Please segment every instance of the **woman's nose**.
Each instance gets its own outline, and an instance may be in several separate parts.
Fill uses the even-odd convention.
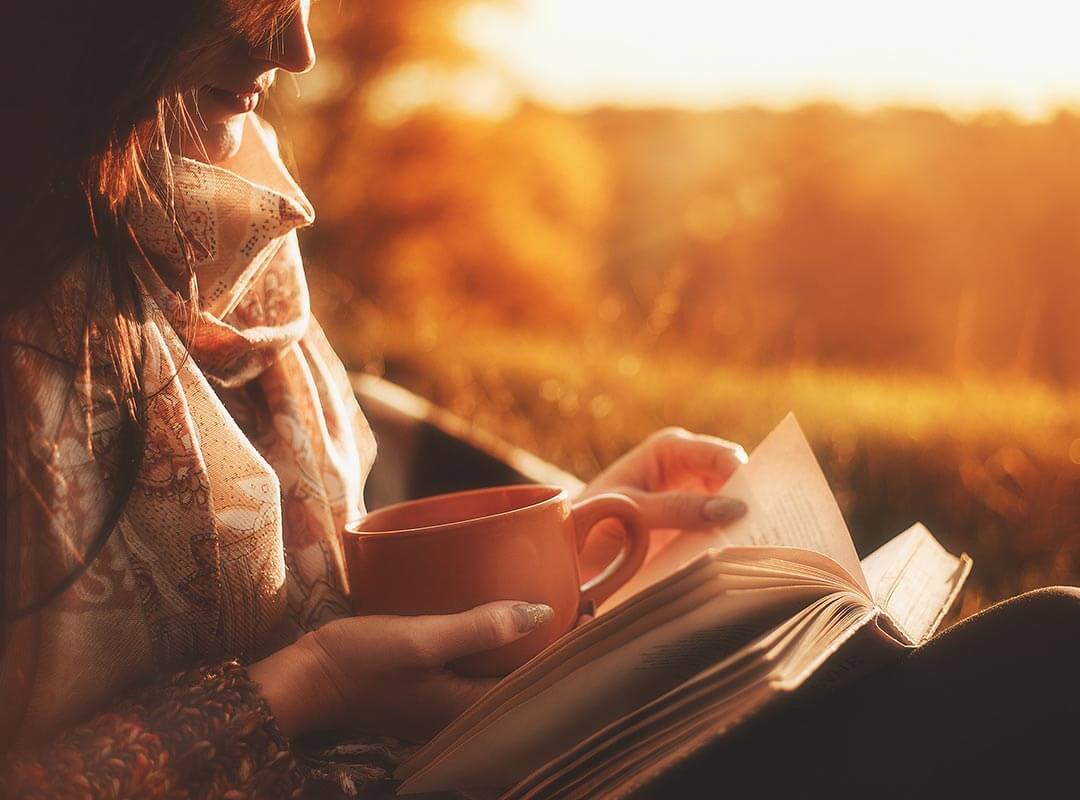
[[[314,45],[309,28],[310,0],[300,0],[296,10],[269,43],[265,44],[253,51],[252,55],[268,62],[273,66],[295,74],[301,74],[309,71],[314,66],[316,59]]]

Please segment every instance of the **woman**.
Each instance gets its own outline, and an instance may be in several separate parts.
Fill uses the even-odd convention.
[[[39,0],[12,9],[5,55],[15,57],[17,85],[6,87],[5,150],[12,157],[4,192],[4,267],[0,274],[3,467],[3,654],[0,663],[0,794],[55,796],[289,796],[303,784],[288,745],[293,736],[339,726],[422,741],[487,689],[487,682],[459,677],[444,667],[456,657],[510,642],[546,620],[551,610],[517,597],[444,618],[348,617],[338,531],[362,513],[362,487],[376,448],[340,365],[310,313],[296,230],[313,222],[313,208],[281,162],[273,132],[255,113],[279,73],[303,73],[315,63],[306,0],[98,0],[72,5]],[[593,481],[586,493],[617,486],[636,497],[653,529],[725,524],[742,512],[737,503],[713,496],[745,454],[727,442],[670,430],[653,437]]]

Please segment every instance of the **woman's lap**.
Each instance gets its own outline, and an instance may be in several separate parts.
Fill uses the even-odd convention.
[[[1076,771],[1068,755],[1075,750],[1075,737],[1062,735],[1080,718],[1080,589],[1054,588],[1032,592],[1001,603],[950,628],[914,653],[850,686],[760,720],[708,750],[649,789],[648,796],[677,797],[724,793],[739,797],[810,796],[934,796],[955,789],[962,795],[1001,796],[1054,784]]]

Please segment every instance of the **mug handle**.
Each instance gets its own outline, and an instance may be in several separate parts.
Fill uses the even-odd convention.
[[[577,534],[577,544],[580,552],[586,539],[599,522],[609,518],[616,518],[621,522],[626,533],[623,548],[618,556],[597,575],[580,587],[582,609],[591,603],[598,606],[634,576],[643,564],[647,554],[650,540],[650,532],[646,526],[637,503],[625,495],[614,493],[604,493],[589,498],[573,506],[572,513]]]

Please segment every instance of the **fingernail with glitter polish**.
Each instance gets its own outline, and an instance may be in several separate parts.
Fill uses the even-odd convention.
[[[520,603],[513,608],[520,633],[527,633],[554,619],[555,613],[553,607],[543,604]]]

